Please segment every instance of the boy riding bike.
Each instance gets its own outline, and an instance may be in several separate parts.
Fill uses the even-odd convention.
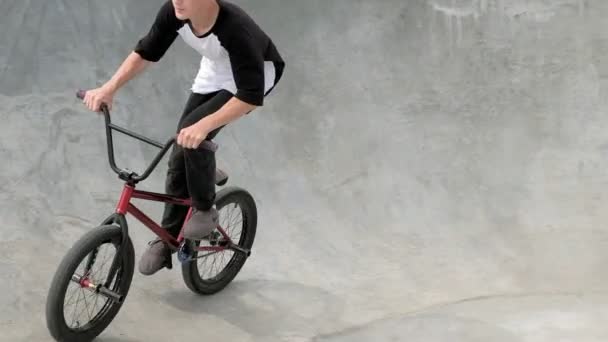
[[[198,72],[193,82],[190,95],[177,126],[177,143],[171,152],[165,186],[165,193],[183,198],[192,197],[193,214],[184,227],[184,238],[194,240],[201,240],[211,233],[217,225],[218,214],[214,206],[215,197],[216,147],[212,140],[224,126],[247,114],[263,103],[264,99],[277,84],[283,73],[285,64],[275,45],[265,32],[239,7],[225,0],[169,0],[162,5],[150,30],[136,45],[133,51],[122,64],[111,79],[99,88],[87,91],[84,102],[89,109],[99,112],[102,102],[111,108],[114,95],[123,85],[140,73],[151,63],[159,61],[179,35],[190,46],[202,55]],[[152,241],[140,260],[139,271],[145,275],[152,275],[170,263],[171,252],[166,243],[158,238]],[[189,212],[187,207],[166,203],[162,221],[163,228],[176,238]]]

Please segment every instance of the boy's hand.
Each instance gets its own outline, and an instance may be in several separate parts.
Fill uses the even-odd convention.
[[[96,89],[88,90],[83,101],[87,108],[93,111],[98,112],[100,111],[101,104],[104,103],[106,104],[109,110],[111,110],[113,99],[114,93],[107,87],[103,86]]]
[[[202,120],[190,126],[185,128],[180,131],[177,138],[177,144],[185,148],[194,149],[198,148],[202,141],[206,138],[210,131],[203,120]]]

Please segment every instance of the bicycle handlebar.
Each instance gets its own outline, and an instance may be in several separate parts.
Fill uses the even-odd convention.
[[[132,181],[139,182],[145,180],[152,172],[169,149],[172,144],[176,142],[176,137],[172,137],[164,144],[160,143],[124,128],[115,125],[111,123],[111,118],[108,106],[103,102],[100,107],[100,108],[105,118],[105,124],[109,162],[111,167],[114,172],[121,176],[128,176]],[[112,134],[113,129],[154,146],[160,148],[161,150],[157,155],[152,162],[141,176],[136,174],[136,173],[121,169],[117,167],[115,162],[113,141]],[[76,94],[77,98],[84,100],[87,91],[82,90],[78,90]]]

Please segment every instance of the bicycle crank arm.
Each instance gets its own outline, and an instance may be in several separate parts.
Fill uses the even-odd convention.
[[[245,249],[233,243],[229,245],[228,244],[227,248],[243,254],[247,257],[249,257],[251,254],[251,250],[247,249]]]
[[[119,303],[123,301],[124,297],[113,291],[112,291],[101,285],[96,285],[90,281],[87,277],[81,277],[75,274],[72,277],[72,281],[80,285],[81,287],[93,292],[99,293],[105,297]]]

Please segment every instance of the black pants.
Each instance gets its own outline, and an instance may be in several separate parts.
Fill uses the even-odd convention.
[[[203,142],[198,149],[186,149],[176,144],[174,145],[169,158],[165,187],[165,193],[182,198],[192,197],[193,206],[201,210],[208,210],[213,206],[215,199],[215,172],[216,168],[215,151],[205,147]],[[214,113],[232,98],[232,94],[226,91],[221,91],[203,95],[192,93],[187,102],[177,128],[177,134],[182,129],[192,125],[206,116]],[[188,211],[188,207],[166,203],[161,226],[166,229],[176,238],[179,233],[185,220]],[[210,141],[215,137],[222,127],[209,133],[205,140]]]

